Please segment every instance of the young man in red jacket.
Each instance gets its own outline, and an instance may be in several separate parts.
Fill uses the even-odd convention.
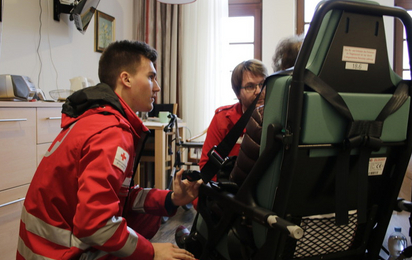
[[[171,244],[153,244],[148,241],[158,230],[160,216],[174,214],[178,206],[187,204],[197,197],[200,181],[191,183],[186,180],[181,181],[182,171],[177,173],[174,183],[174,191],[141,188],[131,186],[134,164],[136,164],[148,130],[136,115],[136,111],[150,111],[157,92],[161,90],[156,80],[156,72],[154,65],[158,53],[144,42],[121,41],[110,44],[101,56],[99,64],[99,76],[101,83],[96,86],[80,90],[69,96],[62,109],[62,131],[55,139],[36,171],[27,194],[22,213],[17,254],[17,259],[186,259],[194,259],[192,254]]]

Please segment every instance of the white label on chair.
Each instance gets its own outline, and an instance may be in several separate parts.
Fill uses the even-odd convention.
[[[368,64],[362,63],[356,63],[350,62],[346,62],[345,69],[351,70],[355,70],[366,71],[368,70]]]
[[[346,61],[350,62],[361,63],[375,64],[376,54],[376,49],[367,48],[363,48],[347,46],[343,46],[343,48],[342,61]]]
[[[386,161],[387,158],[385,157],[381,157],[379,158],[370,158],[369,163],[368,176],[373,176],[382,175]]]

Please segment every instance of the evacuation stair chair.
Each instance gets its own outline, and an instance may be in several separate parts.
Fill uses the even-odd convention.
[[[199,195],[198,214],[185,246],[201,259],[378,259],[384,238],[411,155],[412,139],[410,81],[404,80],[393,72],[389,64],[383,17],[396,18],[402,21],[406,32],[408,50],[411,54],[412,19],[402,8],[382,6],[372,1],[338,1],[330,0],[319,3],[311,25],[293,69],[273,74],[266,79],[266,95],[261,145],[259,158],[243,183],[235,189],[230,183],[208,182],[200,186]]]

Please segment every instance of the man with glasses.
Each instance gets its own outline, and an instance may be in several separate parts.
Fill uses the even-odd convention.
[[[234,104],[220,107],[216,109],[215,114],[208,128],[206,138],[202,150],[202,154],[199,163],[200,170],[202,169],[209,159],[208,154],[211,149],[219,144],[234,126],[248,108],[253,102],[261,90],[264,82],[268,74],[267,69],[261,61],[254,59],[244,61],[237,65],[233,71],[231,80],[232,88],[240,102]],[[190,231],[184,226],[179,226],[175,233],[175,238],[177,245],[181,248],[185,248],[185,240],[189,235]],[[245,128],[242,135],[237,141],[228,156],[238,156],[243,138],[243,134],[246,132]],[[257,107],[264,105],[265,91],[263,91],[260,96],[256,106]],[[196,198],[192,203],[197,210],[197,203],[198,199]],[[216,175],[211,179],[216,181]]]
[[[241,145],[236,162],[231,173],[230,172],[229,180],[236,183],[240,187],[244,180],[253,167],[259,156],[263,118],[264,106],[259,106],[253,113],[246,127],[247,131],[246,130],[244,141]],[[272,65],[274,72],[288,69],[294,66],[296,60],[305,36],[302,34],[300,35],[292,35],[280,41],[272,58]]]
[[[239,102],[216,109],[215,114],[208,128],[206,138],[202,150],[202,154],[199,163],[200,169],[204,166],[208,160],[208,153],[212,147],[219,144],[240,118],[242,115],[253,102],[261,90],[265,79],[268,76],[267,69],[261,61],[254,59],[244,61],[237,65],[233,71],[231,81],[233,90],[238,98]],[[243,136],[241,136],[229,154],[229,156],[236,156],[238,155]],[[263,91],[256,105],[257,107],[263,105],[265,96]]]

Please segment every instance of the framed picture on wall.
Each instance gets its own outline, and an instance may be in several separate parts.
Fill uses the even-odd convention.
[[[115,18],[107,14],[100,11],[96,10],[95,17],[95,51],[98,52],[103,52],[103,51],[111,42],[115,41]]]

